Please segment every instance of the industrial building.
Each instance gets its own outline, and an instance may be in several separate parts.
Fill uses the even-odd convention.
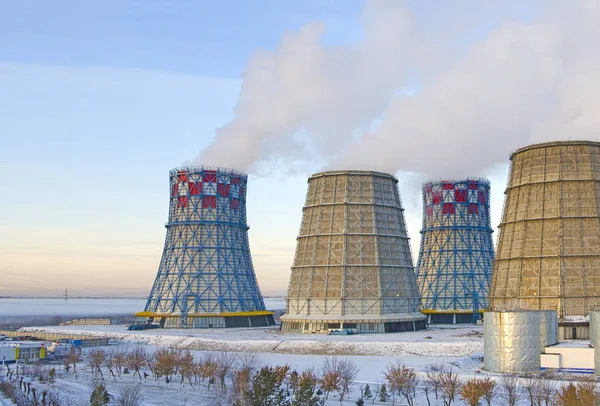
[[[247,175],[231,169],[207,167],[185,167],[171,170],[169,176],[170,206],[165,245],[157,275],[146,304],[145,310],[135,315],[149,319],[162,327],[186,328],[258,327],[274,324],[273,313],[266,310],[256,279],[249,247],[246,208]]]
[[[325,333],[332,329],[345,329],[363,333],[381,333],[423,329],[426,325],[425,316],[419,312],[419,297],[402,206],[395,177],[385,173],[365,171],[346,170],[317,173],[308,179],[308,188],[286,300],[286,314],[281,317],[283,332]]]
[[[6,341],[4,342],[0,342],[0,366],[4,363],[8,364],[18,362],[16,361],[29,362],[34,362],[45,358],[47,353],[47,343],[38,341],[33,342],[13,341]]]
[[[558,335],[557,310],[509,310],[507,311],[489,311],[485,313],[484,324],[484,369],[491,372],[512,373],[532,373],[536,374],[542,370],[551,370],[560,372],[589,374],[595,372],[600,374],[600,312],[590,311],[590,326],[589,330],[591,341],[584,340],[559,342]]]
[[[421,311],[427,315],[430,323],[474,323],[481,318],[481,313],[488,308],[488,298],[494,255],[490,217],[490,183],[484,179],[473,178],[459,181],[438,181],[425,183],[422,188],[423,206],[423,216],[420,249],[416,270],[418,285],[421,296]]]
[[[511,165],[499,235],[490,296],[491,309],[555,309],[558,313],[560,338],[588,338],[586,331],[581,334],[581,323],[592,309],[600,304],[600,143],[584,141],[539,143],[519,149],[510,156]]]

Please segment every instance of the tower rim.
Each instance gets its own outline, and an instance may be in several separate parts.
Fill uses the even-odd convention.
[[[512,152],[510,156],[510,161],[517,154],[531,150],[542,148],[546,148],[556,146],[574,146],[581,145],[596,146],[600,146],[600,142],[596,141],[582,140],[571,140],[569,141],[555,141],[533,144],[520,148]]]
[[[491,185],[490,181],[486,178],[474,177],[469,177],[461,179],[431,179],[427,180],[422,183],[422,187],[430,186],[435,184],[450,183],[466,182],[470,181],[479,183],[489,187]]]
[[[219,171],[217,172],[247,177],[248,174],[240,170],[234,168],[230,168],[204,165],[193,165],[189,166],[182,166],[176,167],[170,170],[168,175],[173,176],[180,172],[199,173],[206,171]]]
[[[308,182],[313,179],[329,176],[350,175],[377,176],[392,179],[397,183],[399,178],[389,173],[378,171],[367,170],[359,169],[347,169],[345,170],[341,169],[339,170],[335,170],[323,171],[312,174],[308,179]]]

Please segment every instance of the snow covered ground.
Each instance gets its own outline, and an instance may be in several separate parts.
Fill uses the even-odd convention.
[[[173,329],[160,329],[130,332],[123,326],[112,326],[68,326],[26,327],[22,331],[45,332],[56,332],[87,335],[95,337],[109,338],[126,343],[142,343],[146,345],[176,347],[193,350],[316,355],[409,356],[432,357],[464,357],[483,351],[482,326],[456,326],[434,327],[424,331],[383,334],[362,334],[346,336],[310,335],[284,333],[272,328],[195,330]]]
[[[182,405],[204,405],[209,406],[218,404],[215,399],[221,395],[213,389],[207,390],[206,382],[193,387],[186,382],[182,387],[179,378],[168,384],[162,379],[157,383],[151,376],[140,384],[138,378],[129,374],[116,379],[106,377],[103,382],[111,395],[117,396],[121,388],[128,386],[139,386],[144,399],[143,406]],[[60,365],[56,365],[58,378],[53,385],[32,382],[39,389],[59,392],[62,400],[69,405],[80,405],[89,404],[89,399],[94,382],[89,365],[82,363],[77,366],[78,373],[76,377],[73,372],[66,373]],[[393,360],[388,357],[349,357],[359,364],[359,373],[350,398],[344,401],[341,405],[353,405],[358,397],[359,393],[359,387],[365,382],[370,382],[372,387],[383,380],[381,370]],[[325,356],[285,356],[270,354],[260,354],[261,363],[273,365],[286,363],[296,369],[312,368],[319,371],[325,359]],[[401,360],[409,365],[413,363],[419,364],[415,357],[409,357]],[[332,397],[327,405],[340,404],[339,400]],[[384,403],[376,401],[375,405],[391,405],[391,401]],[[437,363],[448,360],[440,358],[431,358]],[[200,356],[200,351],[194,353]],[[11,402],[5,401],[7,405]],[[0,405],[4,405],[0,400]]]
[[[2,394],[0,394],[0,406],[13,406],[13,403]]]
[[[327,357],[334,355],[354,361],[359,369],[351,398],[340,403],[346,406],[355,404],[361,386],[369,382],[372,388],[384,382],[383,371],[387,365],[399,362],[413,368],[422,376],[429,365],[443,364],[454,369],[463,381],[475,376],[490,376],[498,381],[502,375],[483,372],[483,349],[482,328],[477,326],[438,326],[424,331],[387,334],[340,336],[285,334],[274,328],[206,330],[188,330],[164,329],[133,332],[128,331],[122,326],[55,326],[51,327],[31,327],[23,329],[29,331],[47,331],[82,334],[97,337],[108,337],[117,345],[128,347],[144,344],[149,353],[161,347],[177,347],[191,350],[197,358],[209,351],[226,351],[244,353],[255,353],[263,365],[289,364],[292,369],[301,370],[311,368],[320,371]],[[162,379],[159,383],[150,377],[140,384],[138,379],[129,374],[115,380],[111,378],[104,381],[110,393],[116,395],[123,386],[139,385],[145,400],[144,406],[173,405],[215,405],[219,394],[214,390],[207,391],[206,383],[192,387],[187,383],[182,387],[178,379],[167,385]],[[93,381],[88,364],[82,363],[78,366],[78,378],[72,373],[66,373],[58,367],[59,377],[53,388],[60,391],[62,397],[77,405],[87,403],[92,389]],[[427,405],[424,395],[420,394],[416,405]],[[390,405],[392,401],[385,403],[369,401],[365,404]],[[330,399],[328,405],[340,404],[338,399]],[[562,380],[570,378],[560,373],[557,378]],[[523,398],[519,405],[530,404]],[[498,399],[493,405],[503,405]],[[456,406],[464,406],[458,400]]]

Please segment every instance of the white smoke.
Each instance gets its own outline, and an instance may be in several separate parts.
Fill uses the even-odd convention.
[[[214,142],[201,152],[195,163],[233,167],[251,171],[275,159],[290,164],[297,161],[334,168],[376,169],[391,172],[416,172],[432,177],[477,176],[494,164],[505,162],[511,150],[531,143],[561,139],[599,139],[600,129],[600,0],[563,2],[458,2],[437,12],[411,12],[404,2],[392,0],[367,2],[362,18],[363,37],[359,42],[345,46],[325,46],[322,39],[326,27],[319,23],[309,24],[296,33],[285,34],[277,51],[257,51],[248,63],[234,121],[217,130]]]

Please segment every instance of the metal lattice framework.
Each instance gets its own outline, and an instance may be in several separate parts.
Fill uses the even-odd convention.
[[[490,182],[484,179],[474,178],[460,181],[442,181],[426,183],[423,187],[423,222],[419,257],[416,269],[418,284],[421,295],[421,308],[424,313],[472,313],[477,319],[480,311],[488,308],[487,298],[489,291],[494,255],[490,217]]]
[[[492,309],[556,309],[560,318],[578,317],[587,315],[591,308],[600,305],[600,143],[584,141],[570,141],[536,144],[518,150],[511,155],[511,166],[500,230],[490,298]]]
[[[283,331],[316,332],[345,325],[362,331],[379,332],[416,328],[414,322],[424,320],[424,316],[418,311],[418,293],[403,211],[397,187],[397,179],[388,174],[365,171],[336,171],[315,174],[309,178],[307,196],[287,295],[287,313],[282,317]],[[386,324],[408,322],[408,327],[397,324]]]
[[[247,175],[233,170],[208,167],[185,167],[170,170],[170,195],[169,218],[164,249],[158,272],[144,311],[138,315],[171,318],[169,326],[191,327],[189,323],[196,327],[204,325],[193,317],[211,316],[241,316],[266,315],[264,302],[256,280],[249,247],[246,218],[246,197]],[[219,320],[212,320],[210,327],[220,327]]]

